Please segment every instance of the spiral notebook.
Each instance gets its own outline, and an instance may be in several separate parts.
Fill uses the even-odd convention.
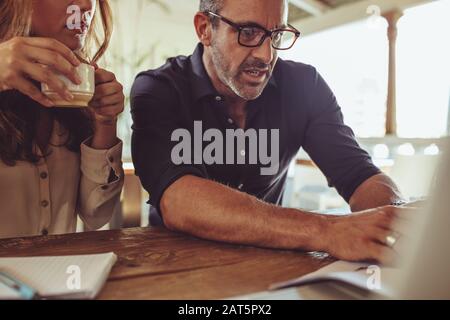
[[[113,253],[105,253],[105,254],[70,256],[45,257],[5,258],[0,258],[0,271],[36,290],[40,297],[51,299],[94,299],[98,294],[106,281],[113,266],[117,260],[117,256]],[[6,300],[23,298],[19,293],[0,282],[0,299]]]

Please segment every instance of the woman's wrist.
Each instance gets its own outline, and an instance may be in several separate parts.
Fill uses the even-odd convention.
[[[95,149],[104,150],[109,149],[115,146],[119,141],[117,134],[117,119],[104,119],[100,120],[95,120],[95,129],[93,137],[91,141],[91,147]]]
[[[118,116],[111,117],[107,116],[99,115],[96,114],[95,117],[95,127],[113,127],[111,126],[117,127],[118,117]]]

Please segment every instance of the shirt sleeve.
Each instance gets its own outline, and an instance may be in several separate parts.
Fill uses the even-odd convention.
[[[81,218],[89,230],[95,230],[100,228],[110,221],[111,217],[120,204],[120,196],[124,181],[124,173],[122,165],[122,150],[123,144],[121,141],[115,146],[108,150],[97,150],[89,147],[90,138],[81,144],[81,176],[78,201],[78,211]]]
[[[308,91],[308,124],[303,147],[327,178],[330,187],[335,187],[341,196],[348,202],[357,188],[365,181],[369,178],[381,172],[373,163],[369,154],[360,147],[351,128],[345,125],[343,115],[336,99],[336,98],[327,84],[317,71],[311,67],[312,71],[312,81],[307,82],[312,84]]]
[[[149,75],[142,75],[137,77],[131,93],[131,111],[133,120],[132,149],[132,155],[136,173],[145,189],[149,192],[150,198],[149,203],[161,213],[160,206],[160,201],[165,191],[176,181],[183,176],[190,175],[207,178],[207,173],[204,165],[184,164],[178,165],[173,162],[171,156],[172,150],[178,142],[172,141],[172,133],[177,129],[183,128],[183,112],[176,93],[167,82]]]

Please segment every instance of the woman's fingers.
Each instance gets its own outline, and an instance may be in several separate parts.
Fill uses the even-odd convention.
[[[95,72],[95,79],[96,85],[94,97],[89,104],[95,114],[97,121],[104,122],[115,121],[117,117],[124,109],[124,101],[125,97],[123,91],[123,87],[116,79],[115,74],[103,69],[97,68]]]
[[[115,93],[115,94],[95,99],[93,99],[90,103],[92,107],[102,107],[123,103],[124,97],[123,93]]]
[[[52,72],[49,68],[41,66],[35,63],[24,61],[22,64],[22,69],[25,74],[34,79],[40,82],[48,85],[50,89],[54,90],[59,96],[68,101],[70,101],[74,98],[63,81],[56,76],[54,72]]]
[[[111,117],[115,117],[122,112],[123,112],[124,108],[123,103],[117,103],[119,104],[110,105],[102,107],[90,107],[94,109],[93,111],[97,114],[103,116]]]
[[[91,100],[97,100],[102,97],[109,96],[120,92],[123,93],[123,86],[118,82],[112,82],[108,83],[105,83],[97,85],[95,89],[95,93],[93,99]]]
[[[120,83],[115,80],[115,75],[112,73],[102,69],[96,69],[96,84],[95,94],[90,104],[93,108],[97,109],[117,105],[123,104],[124,100],[123,87]]]
[[[95,82],[96,86],[101,85],[99,84],[104,84],[112,82],[116,80],[114,73],[108,71],[103,69],[96,69],[95,72]]]
[[[45,107],[53,107],[54,103],[48,98],[37,88],[33,84],[33,83],[27,80],[22,77],[18,76],[14,81],[14,87],[21,92]]]
[[[34,62],[34,61],[39,63],[50,67],[56,71],[64,75],[75,84],[81,84],[81,79],[76,70],[74,65],[72,64],[64,57],[58,52],[42,48],[29,46],[27,44],[25,52],[24,50],[25,57]]]
[[[38,47],[49,50],[54,51],[60,54],[74,66],[79,66],[81,63],[74,53],[66,46],[60,42],[54,39],[47,38],[31,37],[20,38],[27,44],[31,46]]]

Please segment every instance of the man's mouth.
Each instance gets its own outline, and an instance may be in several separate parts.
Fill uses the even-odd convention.
[[[243,70],[243,73],[247,75],[254,81],[263,82],[269,73],[269,70],[267,69],[250,68],[248,69]]]

